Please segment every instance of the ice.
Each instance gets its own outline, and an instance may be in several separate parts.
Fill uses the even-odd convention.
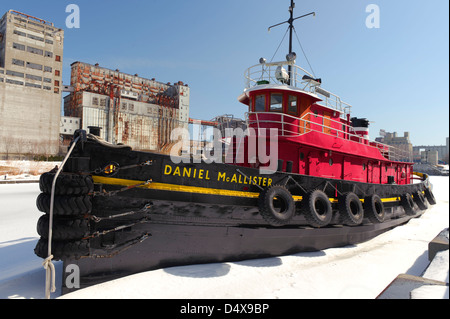
[[[438,204],[433,206],[420,218],[411,220],[408,224],[396,228],[362,244],[288,256],[246,261],[176,267],[150,271],[126,277],[84,289],[61,297],[74,299],[109,298],[136,299],[140,298],[151,299],[278,299],[355,298],[372,299],[377,297],[400,273],[421,276],[429,263],[427,256],[428,243],[444,229],[449,227],[449,177],[430,177]],[[44,298],[45,272],[42,266],[43,260],[34,255],[33,249],[38,239],[36,228],[37,221],[42,214],[37,209],[35,204],[39,191],[38,183],[15,185],[0,185],[0,299],[15,298],[37,299]],[[416,298],[448,296],[448,286],[446,291],[436,293],[425,289],[414,292]],[[51,297],[56,298],[61,296],[62,263],[55,261],[58,290]],[[448,283],[448,250],[447,252],[447,279]],[[437,265],[437,274],[443,270]]]

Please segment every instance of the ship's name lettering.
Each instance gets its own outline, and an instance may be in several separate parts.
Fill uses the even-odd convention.
[[[225,172],[217,172],[211,171],[207,169],[201,169],[189,167],[182,167],[178,166],[166,165],[164,169],[164,175],[175,176],[186,178],[216,181],[221,182],[240,184],[247,185],[257,185],[265,187],[272,185],[272,179],[267,177],[255,176],[245,176],[241,174],[236,173],[232,174]]]

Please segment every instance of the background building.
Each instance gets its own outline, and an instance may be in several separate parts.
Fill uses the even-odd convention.
[[[81,119],[81,128],[87,130],[91,126],[100,128],[100,137],[114,144],[124,143],[138,150],[147,150],[163,152],[170,150],[171,145],[170,134],[175,127],[188,127],[189,121],[189,87],[182,82],[178,82],[174,85],[158,82],[154,79],[147,79],[134,75],[123,73],[118,70],[113,70],[81,62],[72,63],[70,94],[64,98],[64,115]]]
[[[421,152],[421,158],[420,163],[433,165],[437,165],[438,163],[438,152],[434,150],[427,150]]]
[[[405,132],[403,137],[398,136],[397,132],[390,133],[388,132],[382,131],[384,136],[376,138],[376,141],[382,143],[392,146],[402,151],[402,154],[404,154],[403,158],[400,159],[401,161],[412,162],[413,158],[413,148],[409,138],[409,132]]]
[[[60,128],[62,69],[64,31],[56,27],[50,22],[16,11],[10,10],[0,20],[0,158],[15,158],[27,155],[55,155],[59,152]]]
[[[449,141],[447,137],[446,141],[446,145],[426,145],[414,146],[413,148],[414,160],[415,162],[419,162],[423,160],[423,156],[422,153],[425,152],[436,152],[437,154],[437,160],[440,161],[448,163],[449,157]]]

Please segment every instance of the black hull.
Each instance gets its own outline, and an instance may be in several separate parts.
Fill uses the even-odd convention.
[[[232,261],[279,256],[361,243],[421,215],[426,209],[423,203],[410,202],[406,208],[402,198],[406,196],[410,198],[429,189],[428,179],[409,185],[385,185],[360,183],[279,172],[263,176],[258,169],[215,163],[184,163],[174,164],[169,156],[145,152],[136,152],[127,147],[112,147],[92,137],[84,143],[79,143],[65,166],[62,182],[58,180],[56,189],[52,249],[55,259],[64,260],[64,269],[71,264],[79,265],[81,288],[135,273],[171,266]],[[348,225],[348,219],[344,218],[338,198],[349,192],[356,194],[357,198],[368,200],[370,196],[376,194],[382,199],[385,212],[383,220],[378,222],[366,217],[356,225]],[[261,195],[274,185],[279,185],[292,195],[295,214],[287,222],[267,218],[261,211]],[[314,225],[304,212],[308,193],[319,189],[331,202],[332,215],[325,225]],[[49,183],[53,179],[49,173],[41,178],[41,189],[44,195],[38,199],[38,208],[48,214]],[[38,256],[47,258],[46,216],[38,227],[42,237],[35,250]],[[73,291],[65,286],[67,273],[63,277],[63,294]]]
[[[382,224],[369,224],[357,227],[339,226],[320,229],[306,228],[273,228],[225,227],[155,224],[150,224],[144,228],[152,234],[148,239],[118,254],[112,258],[98,258],[64,259],[63,270],[69,265],[78,265],[80,270],[80,289],[111,280],[146,271],[176,266],[222,262],[229,262],[289,255],[301,252],[316,251],[334,247],[341,247],[360,243],[371,239],[395,227],[408,222],[413,216],[406,216],[401,218],[393,219]],[[75,291],[63,284],[62,291],[63,295]],[[63,283],[71,273],[63,273]]]

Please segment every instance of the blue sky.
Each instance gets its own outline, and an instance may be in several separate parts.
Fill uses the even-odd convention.
[[[0,14],[12,9],[54,22],[55,26],[65,29],[63,84],[70,83],[70,64],[76,61],[100,64],[105,67],[166,82],[182,81],[189,84],[191,91],[191,118],[208,120],[220,114],[231,114],[243,118],[247,108],[236,100],[244,88],[244,70],[258,62],[260,57],[272,58],[286,30],[287,24],[267,31],[269,26],[288,19],[290,0],[146,0],[111,1],[89,0],[41,0],[1,0]],[[449,3],[445,0],[414,1],[396,0],[296,0],[295,16],[315,11],[318,15],[296,21],[295,27],[315,74],[322,79],[324,88],[340,96],[345,101],[353,105],[352,115],[372,120],[370,138],[377,138],[380,128],[390,132],[396,131],[401,135],[406,131],[410,132],[410,139],[414,145],[443,145],[449,134]],[[66,6],[73,3],[80,7],[80,29],[66,28]],[[380,29],[366,28],[366,8],[371,3],[380,7]],[[294,35],[294,51],[298,54],[297,64],[309,69]],[[288,50],[288,43],[286,39],[274,60],[283,60]]]

